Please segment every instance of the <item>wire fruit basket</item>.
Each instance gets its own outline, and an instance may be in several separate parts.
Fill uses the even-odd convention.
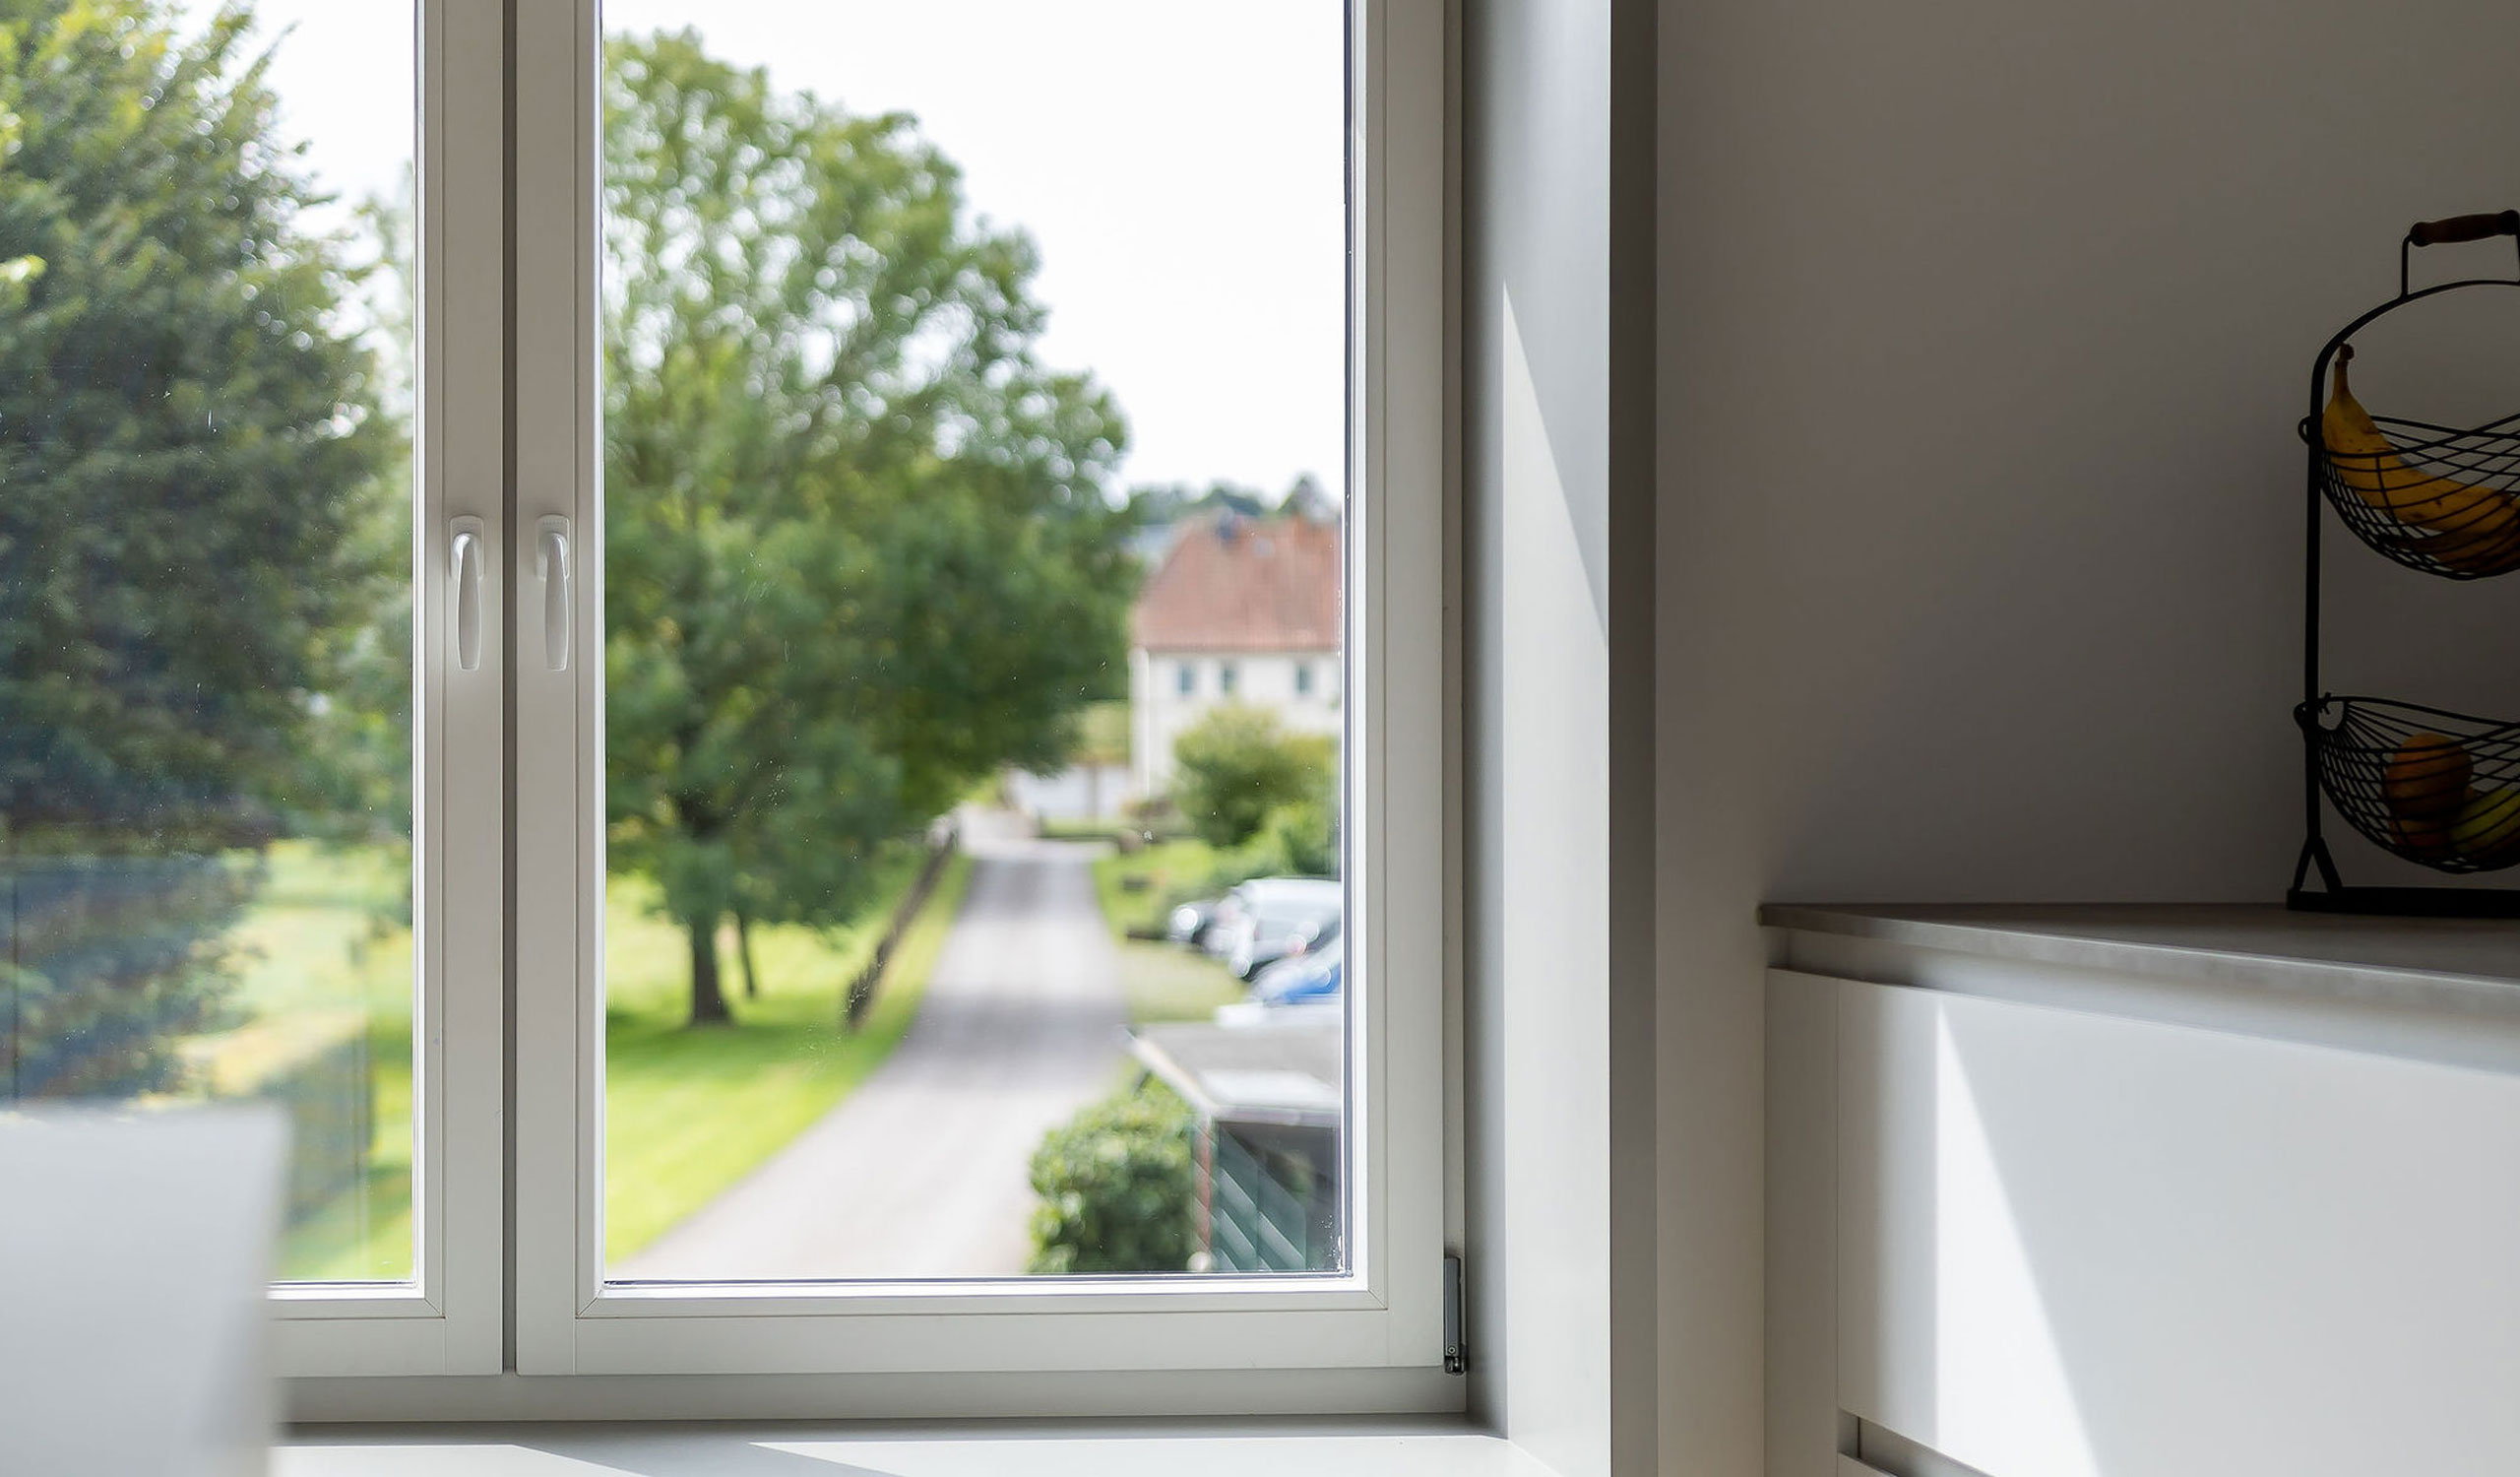
[[[2520,569],[2520,415],[2465,431],[2394,417],[2361,416],[2359,426],[2338,425],[2360,410],[2345,382],[2353,349],[2343,346],[2336,359],[2337,390],[2323,417],[2327,424],[2304,420],[2300,431],[2312,447],[2313,477],[2341,520],[2369,547],[2407,567],[2456,580],[2489,578]]]
[[[2520,724],[2498,723],[2419,705],[2369,697],[2329,697],[2300,709],[2296,715],[2310,739],[2321,787],[2337,811],[2356,831],[2390,853],[2451,874],[2488,871],[2520,864]]]
[[[2520,570],[2520,414],[2466,430],[2369,413],[2355,399],[2349,381],[2353,336],[2374,321],[2416,301],[2466,289],[2520,289],[2520,272],[2512,278],[2464,279],[2413,289],[2409,273],[2414,248],[2509,236],[2520,251],[2520,210],[2417,224],[2402,240],[2399,294],[2357,318],[2327,341],[2313,362],[2309,413],[2299,427],[2307,449],[2303,698],[2294,712],[2304,740],[2304,840],[2286,898],[2293,909],[2364,914],[2520,917],[2520,889],[2346,885],[2321,831],[2326,807],[2384,852],[2445,874],[2472,874],[2520,866],[2520,725],[2392,699],[2326,694],[2320,682],[2322,502],[2368,547],[2406,567],[2453,581],[2475,581]]]

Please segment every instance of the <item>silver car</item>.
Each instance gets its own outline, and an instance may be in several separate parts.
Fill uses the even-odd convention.
[[[1204,946],[1246,981],[1267,965],[1308,947],[1315,939],[1336,934],[1343,907],[1344,889],[1336,879],[1268,877],[1251,879],[1230,890],[1218,910]]]

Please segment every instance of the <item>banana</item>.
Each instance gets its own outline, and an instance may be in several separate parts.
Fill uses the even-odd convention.
[[[2520,860],[2520,789],[2497,787],[2470,792],[2451,829],[2450,840],[2457,854],[2482,867],[2492,869]]]
[[[2506,526],[2477,531],[2428,535],[2398,540],[2402,547],[2450,569],[2476,576],[2496,575],[2520,568],[2520,520]]]
[[[2406,466],[2395,448],[2351,391],[2347,370],[2354,351],[2347,345],[2336,358],[2332,394],[2321,417],[2321,436],[2339,480],[2364,503],[2404,524],[2432,532],[2401,541],[2407,549],[2462,572],[2488,575],[2520,566],[2520,499],[2502,489],[2426,474]]]

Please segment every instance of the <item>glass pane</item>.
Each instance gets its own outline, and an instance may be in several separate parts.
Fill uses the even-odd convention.
[[[1337,0],[1228,7],[1162,0],[608,0],[603,91],[606,756],[604,1251],[615,1279],[981,1278],[1040,1274],[1327,1271],[1344,1268],[1346,1003],[1340,842],[1346,303],[1344,13]]]
[[[408,1279],[412,1271],[410,649],[411,185],[415,27],[411,0],[263,0],[253,5],[111,0],[0,0],[0,1098],[167,1102],[257,1097],[283,1105],[294,1131],[281,1274],[291,1279]]]

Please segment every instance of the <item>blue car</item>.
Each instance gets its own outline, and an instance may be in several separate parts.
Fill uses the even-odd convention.
[[[1284,1005],[1336,998],[1340,995],[1343,970],[1342,950],[1332,947],[1288,958],[1264,968],[1252,984],[1252,997],[1265,1005]]]

